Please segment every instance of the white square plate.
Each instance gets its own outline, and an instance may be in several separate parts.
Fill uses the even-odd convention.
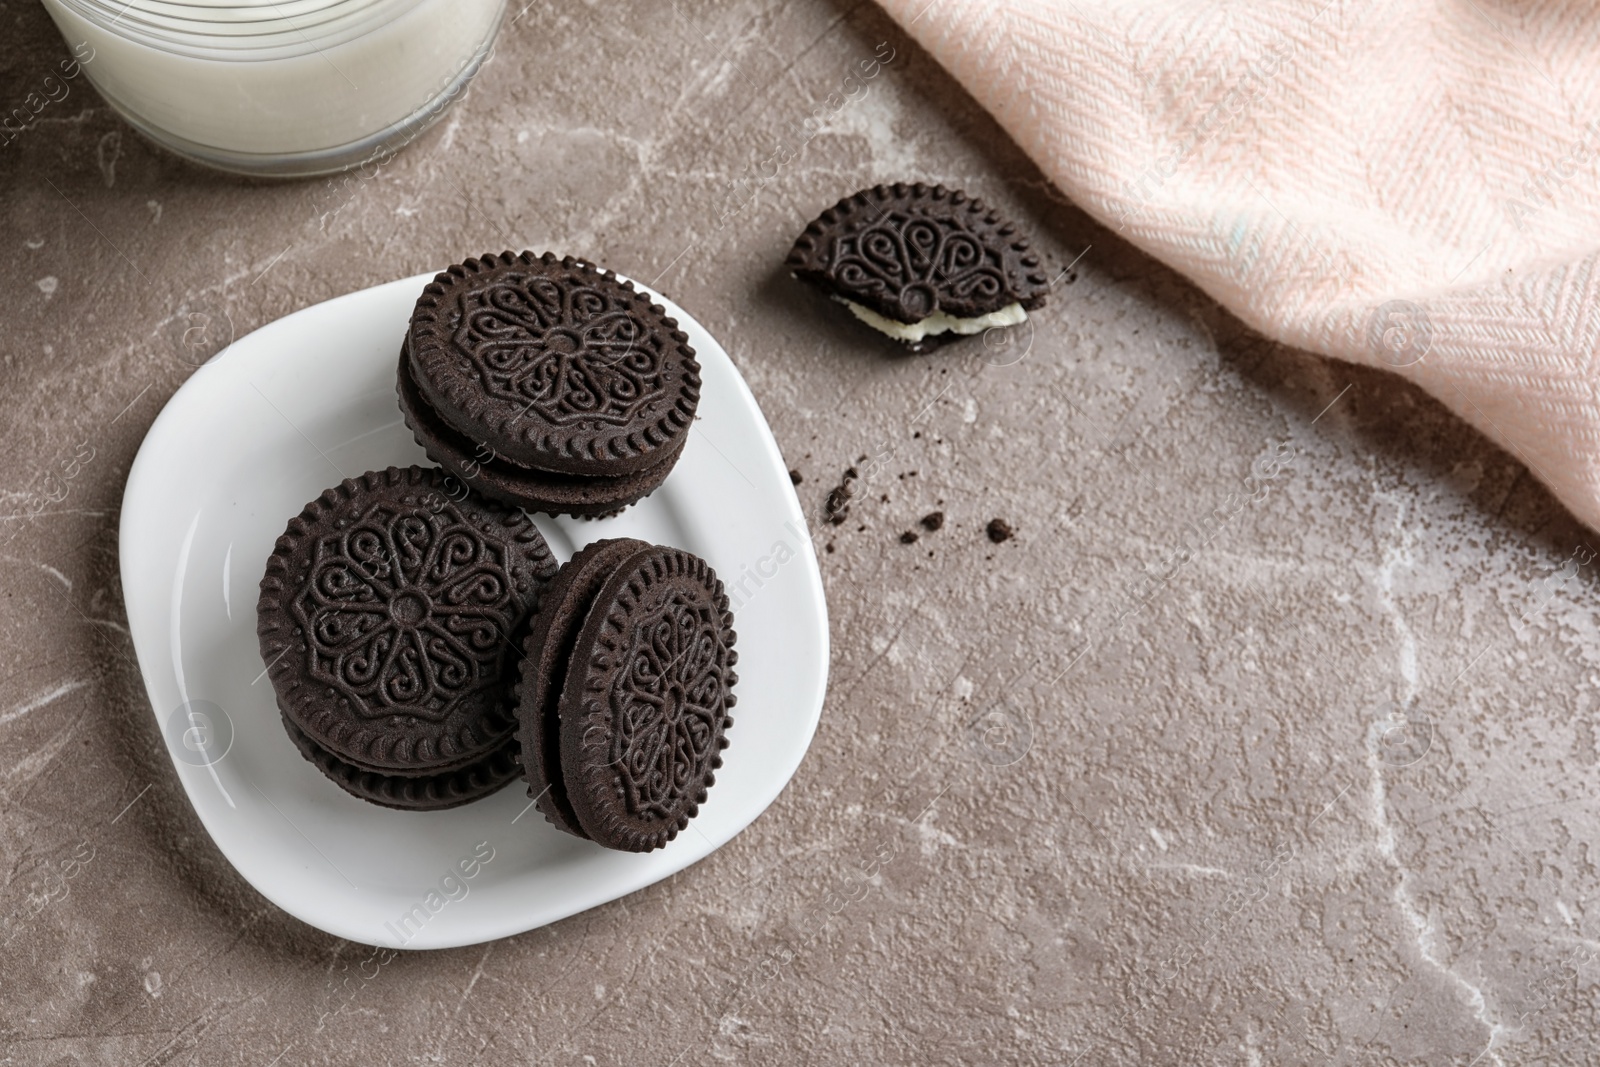
[[[630,536],[687,549],[707,559],[727,584],[735,610],[740,682],[726,762],[699,816],[667,848],[641,855],[607,851],[545,825],[519,781],[485,800],[436,814],[393,811],[355,800],[322,776],[285,737],[257,648],[255,604],[266,559],[289,519],[326,487],[370,469],[429,462],[401,420],[395,396],[395,362],[413,303],[431,274],[360,291],[292,314],[239,340],[193,375],[155,420],[129,473],[120,526],[120,567],[132,636],[152,706],[188,798],[219,849],[251,884],[284,910],[330,934],[377,946],[436,948],[476,943],[535,928],[637,890],[701,860],[757,818],[793,776],[821,715],[828,661],[826,610],[816,560],[801,510],[770,429],[740,375],[720,345],[682,308],[651,292],[687,333],[702,365],[703,393],[692,437],[663,488],[616,518],[599,521],[535,518],[559,560],[601,536]]]

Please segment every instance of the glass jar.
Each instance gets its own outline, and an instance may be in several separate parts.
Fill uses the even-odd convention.
[[[106,0],[43,0],[82,70],[109,104],[146,137],[183,157],[224,170],[251,175],[301,176],[340,171],[396,149],[420,133],[455,100],[490,53],[507,0]]]

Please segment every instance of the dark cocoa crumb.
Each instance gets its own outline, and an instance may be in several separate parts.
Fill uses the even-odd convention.
[[[919,539],[919,535],[915,531],[907,530],[900,535],[900,541],[904,544],[910,544],[915,542]]]
[[[836,551],[835,544],[832,542],[828,542],[825,547],[825,553],[832,554]]]
[[[887,503],[890,502],[890,498],[888,494],[883,494],[881,497],[881,502]]]
[[[923,436],[920,430],[919,431],[915,431],[913,435],[914,439],[919,439]]]
[[[850,467],[844,473],[838,485],[829,492],[824,505],[824,518],[830,523],[837,525],[843,523],[848,516],[850,503],[854,493],[853,482],[857,477],[856,468]]]
[[[858,526],[858,532],[862,532],[866,530],[865,524],[861,524],[863,525]]]
[[[788,473],[791,480],[792,484],[797,486],[803,483],[803,477],[801,473],[798,469],[790,469]]]
[[[1014,529],[1004,520],[1000,518],[994,518],[987,524],[986,532],[990,541],[997,544],[1002,543],[1012,538],[1015,534]]]
[[[944,526],[945,517],[943,511],[934,511],[921,518],[920,523],[927,531],[932,532],[940,530]]]

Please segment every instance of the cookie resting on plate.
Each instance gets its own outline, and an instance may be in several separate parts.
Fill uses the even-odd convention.
[[[573,257],[506,253],[465,260],[434,277],[416,302],[402,349],[397,385],[406,421],[430,457],[489,496],[533,510],[587,517],[621,509],[657,488],[675,464],[692,428],[700,397],[700,367],[686,335],[661,307],[612,273]]]
[[[295,744],[331,778],[333,763],[387,777],[433,777],[476,769],[479,784],[497,755],[515,751],[515,720],[508,704],[517,651],[540,590],[558,569],[541,534],[525,515],[470,494],[438,468],[390,468],[332,486],[290,520],[267,562],[257,607],[258,646],[285,722],[303,735]]]
[[[722,764],[736,681],[733,621],[722,585],[706,562],[691,553],[627,539],[597,541],[579,552],[558,574],[530,627],[516,698],[529,792],[549,822],[563,830],[613,849],[642,852],[665,846],[697,815]]]

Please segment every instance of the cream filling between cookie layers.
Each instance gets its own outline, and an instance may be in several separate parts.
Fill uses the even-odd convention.
[[[914,344],[931,335],[952,332],[963,335],[979,334],[989,329],[1017,325],[1025,321],[1028,315],[1020,303],[1013,303],[997,311],[971,318],[958,318],[939,311],[917,322],[908,324],[891,319],[846,298],[834,297],[846,305],[856,317],[884,334],[901,341]]]

